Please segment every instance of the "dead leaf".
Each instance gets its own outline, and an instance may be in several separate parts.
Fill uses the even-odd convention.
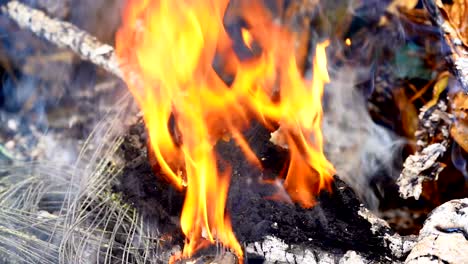
[[[2,68],[9,76],[14,81],[15,85],[18,81],[14,73],[13,66],[8,57],[1,43],[0,44],[0,68]]]
[[[445,72],[440,73],[435,84],[434,83],[433,92],[433,96],[431,100],[424,105],[424,109],[428,109],[433,106],[438,102],[440,94],[445,90],[448,84],[449,78],[451,76],[449,72],[445,70]]]
[[[468,95],[462,92],[455,95],[452,101],[452,113],[455,118],[455,120],[451,128],[451,135],[454,139],[464,150],[468,152]]]
[[[394,15],[398,15],[400,12],[400,10],[410,10],[415,8],[418,2],[418,0],[394,0],[394,1],[390,3],[387,7],[386,11]],[[386,17],[383,15],[380,19],[379,24],[381,26],[385,25],[388,22]]]
[[[468,0],[462,0],[444,1],[445,3],[441,0],[435,0],[436,4],[439,9],[445,18],[451,25],[456,31],[458,36],[467,48],[468,46]]]
[[[396,105],[400,111],[401,116],[402,128],[405,134],[408,138],[413,139],[418,126],[418,115],[415,107],[407,96],[403,88],[399,88],[394,90],[393,92]]]
[[[395,0],[387,7],[387,11],[393,14],[395,14],[398,12],[398,8],[401,8],[409,10],[415,8],[418,3],[418,0]]]
[[[409,83],[408,84],[409,88],[415,93],[410,99],[410,102],[413,103],[417,100],[420,99],[424,104],[427,103],[424,99],[423,96],[431,86],[432,88],[435,81],[436,83],[436,80],[430,80],[428,83],[421,88],[416,88],[413,84]]]
[[[426,9],[416,9],[415,8],[411,9],[402,8],[398,8],[398,10],[405,18],[414,23],[420,25],[431,25],[430,17]]]

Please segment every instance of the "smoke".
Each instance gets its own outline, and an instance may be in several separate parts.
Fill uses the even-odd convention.
[[[462,153],[462,149],[457,143],[453,143],[451,149],[451,157],[454,167],[460,171],[462,173],[466,180],[468,180],[468,172],[467,161],[464,157]]]
[[[373,122],[367,108],[367,102],[363,94],[355,87],[358,70],[344,67],[331,72],[331,82],[325,89],[323,130],[325,141],[325,149],[327,156],[335,166],[338,175],[353,188],[369,208],[376,209],[379,203],[375,192],[371,190],[371,182],[375,176],[388,175],[394,178],[398,177],[399,171],[395,166],[395,158],[400,151],[404,141],[389,130]]]
[[[125,0],[68,0],[70,3],[70,20],[73,24],[97,37],[102,42],[110,44],[114,43],[114,35],[121,21],[121,16]]]

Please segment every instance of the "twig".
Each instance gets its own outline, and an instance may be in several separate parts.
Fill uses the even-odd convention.
[[[436,5],[433,0],[423,0],[424,5],[430,16],[433,24],[439,27],[445,41],[446,46],[447,45],[451,52],[446,58],[448,62],[452,65],[451,70],[460,82],[464,91],[468,93],[468,49],[464,47],[462,42],[457,36],[456,31],[442,16]]]
[[[66,47],[70,49],[83,59],[91,62],[103,68],[118,77],[122,79],[122,74],[113,46],[102,43],[93,36],[70,23],[51,18],[41,11],[30,7],[18,1],[14,0],[0,6],[1,12],[17,23],[21,28],[28,29],[36,35],[49,41],[59,47]]]

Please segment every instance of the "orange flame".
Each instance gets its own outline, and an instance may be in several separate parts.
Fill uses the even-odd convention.
[[[297,66],[294,51],[295,36],[277,23],[261,4],[249,2],[248,7],[241,7],[243,19],[250,25],[249,30],[243,29],[242,34],[244,42],[250,48],[253,42],[261,48],[261,53],[245,61],[240,61],[233,50],[231,40],[223,27],[223,19],[229,0],[187,0],[183,1],[163,0],[128,0],[122,25],[116,39],[117,53],[122,62],[125,81],[143,111],[152,150],[165,176],[179,189],[186,189],[186,196],[181,217],[181,228],[187,239],[182,253],[184,257],[192,256],[199,248],[217,241],[230,248],[242,259],[242,248],[235,237],[225,208],[230,178],[229,170],[221,171],[218,167],[214,146],[219,138],[223,138],[228,134],[234,138],[250,161],[260,166],[258,159],[241,133],[252,119],[257,119],[267,127],[281,126],[280,132],[290,149],[291,160],[284,184],[292,200],[306,207],[313,206],[315,195],[331,181],[335,169],[324,156],[321,130],[322,112],[321,100],[324,86],[328,81],[325,50],[327,43],[317,45],[314,63],[312,82],[303,79]],[[215,56],[221,55],[226,71],[236,74],[233,82],[229,87],[211,67]]]

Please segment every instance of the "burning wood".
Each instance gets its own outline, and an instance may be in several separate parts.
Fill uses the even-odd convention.
[[[220,169],[226,166],[217,163],[213,147],[221,137],[232,137],[243,150],[249,161],[259,166],[260,162],[242,134],[252,120],[263,123],[266,127],[272,128],[280,124],[290,152],[291,158],[284,181],[284,187],[292,200],[308,208],[314,204],[314,197],[321,189],[328,188],[334,169],[323,153],[323,141],[321,131],[323,89],[328,80],[325,49],[328,43],[317,44],[312,81],[302,79],[295,55],[295,35],[282,25],[278,24],[267,10],[265,5],[239,2],[240,15],[248,26],[241,28],[249,58],[243,60],[235,51],[231,39],[224,28],[223,17],[229,7],[227,1],[217,2],[208,0],[177,3],[168,0],[157,3],[137,1],[129,2],[121,29],[117,35],[117,55],[129,65],[124,71],[124,78],[144,113],[144,119],[149,132],[150,150],[156,158],[165,177],[179,189],[186,188],[186,197],[180,223],[187,239],[183,252],[183,257],[189,257],[206,244],[217,240],[233,250],[241,260],[242,251],[231,229],[230,221],[225,215],[225,204],[230,180],[229,169]],[[216,70],[231,73],[233,77],[232,85],[222,80]],[[212,64],[218,56],[225,66],[221,69],[213,69]],[[181,136],[174,140],[172,129]],[[174,69],[173,73],[168,73],[166,69]],[[167,125],[172,121],[174,129]]]

